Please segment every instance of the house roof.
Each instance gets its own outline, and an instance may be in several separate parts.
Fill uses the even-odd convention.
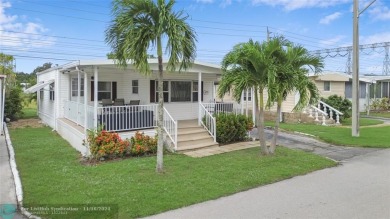
[[[77,68],[86,68],[94,66],[103,67],[116,67],[116,63],[115,60],[111,59],[103,59],[98,60],[81,60],[72,62],[59,66],[54,67],[38,73],[36,74],[41,74],[52,71],[57,69],[61,71],[61,72],[65,72],[77,70]],[[219,65],[203,62],[195,61],[192,66],[192,71],[199,71],[203,73],[220,73],[221,69]],[[158,70],[158,60],[156,59],[148,59],[148,63],[150,64],[152,70]],[[134,69],[131,61],[128,61],[128,69]],[[163,61],[163,65],[167,65],[167,61]]]
[[[311,73],[307,76],[315,78],[315,80],[322,81],[335,81],[344,82],[351,81],[352,79],[352,75],[347,74],[338,72],[332,72],[328,71],[326,72],[322,72],[318,74]],[[363,76],[359,76],[359,81],[367,83],[373,83],[373,81]]]

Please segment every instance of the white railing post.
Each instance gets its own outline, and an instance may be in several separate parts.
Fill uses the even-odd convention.
[[[336,124],[340,124],[339,119],[339,114],[337,112],[336,117]]]
[[[318,116],[318,110],[315,110],[315,121],[319,121]]]
[[[322,125],[326,125],[326,119],[324,113],[322,116]]]

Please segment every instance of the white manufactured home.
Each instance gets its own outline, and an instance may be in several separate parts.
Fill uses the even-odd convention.
[[[147,76],[141,74],[129,63],[128,67],[124,69],[118,68],[113,60],[94,60],[78,61],[49,69],[37,74],[37,84],[26,90],[27,93],[37,92],[38,104],[38,113],[42,121],[54,129],[74,147],[83,154],[88,154],[88,147],[83,145],[83,141],[86,137],[87,130],[92,130],[102,126],[109,131],[118,131],[122,137],[129,137],[134,134],[135,130],[141,130],[148,134],[154,134],[157,123],[157,83],[158,61],[152,58],[149,62],[152,73]],[[233,103],[215,103],[215,86],[221,74],[220,66],[212,64],[195,62],[190,69],[180,72],[164,72],[164,127],[166,138],[176,150],[180,141],[182,149],[187,149],[198,144],[216,144],[215,137],[215,120],[211,114],[216,110],[233,111]],[[187,130],[177,131],[182,127],[187,127]],[[179,131],[185,136],[177,136]],[[202,131],[196,129],[203,125]]]

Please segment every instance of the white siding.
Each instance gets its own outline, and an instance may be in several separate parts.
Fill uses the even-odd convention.
[[[55,113],[55,99],[54,101],[50,100],[49,84],[43,88],[43,97],[44,98],[40,97],[40,91],[36,91],[38,92],[38,112],[39,116],[43,122],[53,128],[55,127],[55,117],[54,119]],[[50,80],[55,79],[55,77],[56,71],[52,71],[47,73],[39,75],[38,74],[37,81],[37,82]],[[55,86],[59,86],[58,85],[55,81]]]

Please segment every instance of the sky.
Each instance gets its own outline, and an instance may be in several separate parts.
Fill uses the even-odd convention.
[[[184,10],[188,15],[188,23],[193,27],[197,34],[197,61],[219,64],[225,54],[229,52],[235,44],[247,41],[251,39],[262,42],[267,39],[267,27],[270,33],[270,37],[282,35],[291,41],[306,47],[309,51],[322,50],[321,56],[325,56],[325,71],[346,72],[348,56],[347,52],[329,53],[324,50],[352,45],[352,0],[176,0],[175,10]],[[105,43],[105,31],[113,18],[111,14],[111,0],[0,0],[0,52],[15,56],[15,71],[20,72],[31,73],[35,68],[47,62],[60,65],[76,60],[105,59],[110,50],[109,45]],[[390,42],[390,0],[378,0],[361,14],[359,27],[360,44],[368,44]],[[360,72],[366,74],[370,73],[382,74],[383,62],[385,58],[385,47],[364,49],[360,53]],[[359,0],[360,9],[364,8],[372,0]],[[155,54],[155,48],[150,48],[149,54]]]

